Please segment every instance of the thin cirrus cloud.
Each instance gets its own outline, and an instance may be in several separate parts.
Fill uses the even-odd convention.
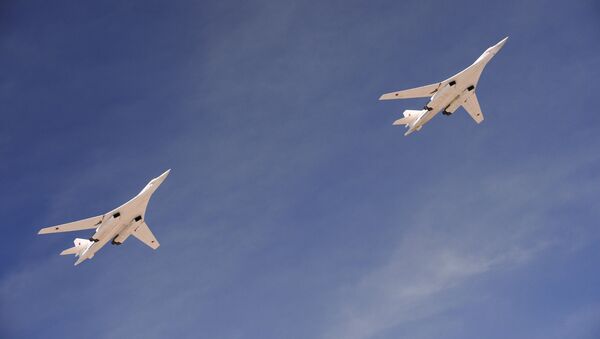
[[[431,319],[473,299],[473,290],[468,287],[483,276],[496,274],[507,275],[514,269],[525,267],[549,251],[569,252],[574,248],[597,241],[597,237],[585,239],[594,225],[569,225],[567,231],[559,221],[553,219],[551,211],[557,206],[573,203],[594,195],[594,190],[582,190],[576,185],[569,184],[581,169],[599,160],[589,153],[576,156],[570,155],[559,159],[562,164],[540,175],[540,164],[534,162],[488,173],[482,181],[474,184],[447,179],[436,186],[440,193],[437,197],[427,199],[427,206],[414,208],[408,222],[412,223],[410,231],[402,235],[388,259],[353,283],[341,289],[335,324],[326,333],[325,338],[371,338],[393,333],[393,329],[418,323],[428,326],[435,326]],[[565,317],[566,322],[573,323],[572,316],[580,320],[582,327],[593,329],[598,315],[588,310],[587,316],[576,313]],[[464,192],[460,202],[445,203],[451,194],[442,192]],[[575,327],[569,335],[581,333]],[[431,218],[431,210],[437,211]]]
[[[599,72],[593,67],[597,53],[587,42],[597,40],[592,12],[584,4],[543,6],[541,2],[476,4],[429,2],[328,2],[316,4],[258,2],[254,3],[151,5],[140,3],[47,8],[67,15],[58,26],[51,15],[30,17],[35,9],[16,6],[14,29],[2,46],[21,58],[5,59],[7,83],[2,93],[8,109],[23,114],[7,117],[0,146],[13,161],[0,167],[2,178],[16,178],[3,185],[4,218],[9,235],[0,268],[0,337],[64,337],[85,331],[92,338],[144,337],[277,338],[481,338],[545,338],[559,333],[566,337],[594,338],[600,297],[587,285],[598,281],[589,263],[598,257],[595,203],[598,197],[597,116],[584,107],[594,98],[589,87]],[[73,269],[71,259],[56,255],[80,233],[35,238],[37,228],[102,213],[135,195],[148,180],[170,167],[174,172],[151,200],[146,219],[163,246],[154,253],[133,240],[123,246],[107,248],[90,262]],[[402,138],[402,131],[389,125],[403,109],[423,106],[423,101],[377,103],[380,93],[434,82],[458,71],[506,34],[512,38],[483,74],[478,95],[487,120],[477,127],[462,110],[447,119],[439,116],[413,138]],[[463,36],[459,45],[447,36]],[[23,78],[25,66],[35,71]]]

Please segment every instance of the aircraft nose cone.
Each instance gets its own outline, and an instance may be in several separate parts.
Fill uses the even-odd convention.
[[[164,173],[159,176],[159,178],[162,182],[170,173],[171,169],[168,169],[168,170],[164,172]]]
[[[509,37],[506,37],[503,39],[491,48],[491,52],[494,54],[498,53],[501,48],[502,50],[502,48],[506,42],[508,38]]]
[[[502,48],[506,42],[508,38],[509,37],[505,37],[505,38],[501,40],[497,45],[496,43],[496,47],[498,47],[498,49]]]
[[[161,184],[166,178],[169,174],[171,170],[172,169],[169,169],[166,171],[158,177],[154,179],[157,186]]]

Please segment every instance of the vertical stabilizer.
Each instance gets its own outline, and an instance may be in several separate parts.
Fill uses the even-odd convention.
[[[410,126],[415,122],[427,111],[425,110],[405,110],[403,113],[404,117],[395,121],[394,121],[393,125],[403,125]]]
[[[76,256],[80,256],[83,252],[89,248],[93,242],[90,241],[86,239],[77,238],[73,241],[75,246],[68,249],[63,250],[60,254],[61,255],[66,255],[73,254]]]

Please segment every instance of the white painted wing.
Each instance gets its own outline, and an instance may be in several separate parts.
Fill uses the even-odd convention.
[[[158,241],[153,234],[146,223],[144,222],[134,230],[132,234],[133,235],[138,239],[148,246],[155,250],[156,249],[160,246],[159,242]]]
[[[103,219],[103,215],[93,217],[69,223],[44,228],[39,231],[38,234],[44,234],[74,231],[97,228]]]
[[[442,83],[437,83],[415,88],[400,91],[383,94],[378,100],[388,100],[401,99],[412,98],[431,97],[438,89]]]
[[[484,119],[484,117],[479,104],[478,101],[477,97],[475,93],[468,97],[468,98],[463,105],[464,108],[470,116],[474,119],[477,124],[481,123]]]

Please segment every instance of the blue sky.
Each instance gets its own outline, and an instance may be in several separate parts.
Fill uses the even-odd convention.
[[[320,338],[375,339],[400,338],[598,338],[600,334],[600,232],[598,228],[600,189],[600,117],[596,103],[600,70],[600,6],[597,1],[327,1],[311,2],[281,1],[119,1],[3,2],[0,6],[0,100],[3,106],[0,127],[0,232],[0,338]],[[73,268],[74,259],[57,254],[90,232],[36,236],[40,228],[104,213],[133,197],[149,180],[171,167],[172,173],[151,200],[146,220],[163,246],[154,252],[134,239],[119,247],[108,247],[90,261]],[[484,71],[477,92],[486,120],[477,126],[462,109],[450,117],[438,116],[419,132],[404,138],[404,129],[390,125],[406,109],[423,107],[425,100],[378,102],[381,93],[429,84],[458,72],[506,35],[511,38]]]

